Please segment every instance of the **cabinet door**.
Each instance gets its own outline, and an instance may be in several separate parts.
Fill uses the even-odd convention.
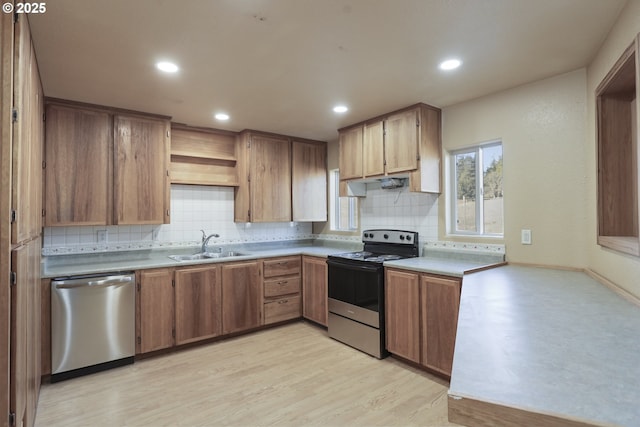
[[[432,369],[450,376],[452,367],[456,333],[461,285],[460,280],[421,275],[421,305],[423,312],[421,329],[422,355],[421,363]]]
[[[359,178],[363,178],[363,126],[358,126],[340,132],[339,137],[339,171],[341,180]]]
[[[327,221],[327,168],[326,163],[327,148],[325,143],[316,143],[293,141],[292,146],[292,215],[293,221],[309,222],[314,221]]]
[[[106,225],[111,223],[112,155],[112,128],[111,117],[108,113],[51,104],[46,106],[45,181],[45,226],[92,225]]]
[[[385,150],[384,127],[383,120],[364,125],[363,154],[363,167],[365,176],[372,176],[383,175],[385,171]]]
[[[420,363],[420,316],[419,277],[418,273],[413,273],[390,269],[385,270],[385,310],[386,332],[386,346],[388,351],[409,360]]]
[[[222,329],[221,306],[222,302],[221,267],[217,266],[206,266],[181,269],[175,272],[175,313],[176,345],[213,337],[220,335]]]
[[[290,142],[286,139],[272,138],[253,134],[251,138],[250,169],[250,216],[252,222],[278,222],[291,221],[291,161]]]
[[[164,222],[168,213],[169,184],[168,173],[168,143],[169,121],[134,116],[116,115],[114,119],[114,147],[115,153],[114,176],[114,210],[115,214],[114,223],[119,224],[160,224]]]
[[[222,265],[222,334],[227,334],[260,326],[262,322],[262,294],[258,262],[250,261]]]
[[[384,126],[385,128],[385,150],[386,172],[390,174],[406,171],[414,170],[418,168],[418,143],[419,133],[418,110],[414,109],[392,115],[386,118]]]
[[[138,344],[137,353],[144,353],[174,346],[174,303],[173,272],[169,269],[158,269],[156,270],[146,270],[138,272],[138,302],[139,306],[138,315]]]
[[[327,327],[327,278],[328,270],[325,258],[303,256],[303,262],[303,317]]]

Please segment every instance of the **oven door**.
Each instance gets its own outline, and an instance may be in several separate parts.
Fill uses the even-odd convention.
[[[327,262],[328,266],[328,284],[329,312],[361,322],[376,328],[380,328],[381,311],[384,307],[384,272],[382,264],[365,264],[330,258]]]

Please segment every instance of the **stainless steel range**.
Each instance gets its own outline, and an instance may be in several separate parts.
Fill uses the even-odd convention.
[[[333,338],[378,358],[385,358],[388,354],[385,348],[384,305],[384,261],[415,257],[419,256],[419,240],[417,232],[380,229],[376,230],[364,230],[363,235],[364,251],[330,255],[327,260],[328,270],[328,335]]]

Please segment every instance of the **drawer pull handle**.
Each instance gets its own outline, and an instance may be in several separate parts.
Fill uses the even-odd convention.
[[[278,282],[279,285],[283,285],[288,283],[288,281],[282,281]]]
[[[279,304],[283,304],[288,303],[288,300],[281,300],[280,299]]]

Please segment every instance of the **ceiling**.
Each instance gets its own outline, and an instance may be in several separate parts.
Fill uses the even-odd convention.
[[[55,97],[172,116],[174,121],[193,125],[238,131],[247,128],[321,140],[336,140],[338,128],[421,101],[441,108],[515,86],[584,67],[590,63],[627,0],[182,0],[56,0],[47,2],[46,14],[28,16],[46,96]],[[459,69],[446,73],[437,68],[440,61],[455,56],[464,62]],[[181,68],[176,74],[163,74],[154,67],[158,60],[172,60]],[[331,110],[335,104],[345,104],[351,109],[340,116]],[[232,117],[226,122],[217,122],[212,116],[222,110]]]

